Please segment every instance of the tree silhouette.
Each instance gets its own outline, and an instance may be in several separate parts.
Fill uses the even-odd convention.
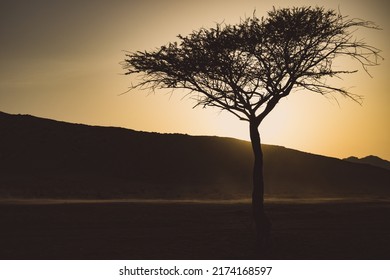
[[[162,88],[187,89],[196,102],[196,106],[216,107],[234,114],[241,120],[249,122],[249,130],[254,156],[252,206],[260,252],[265,252],[269,243],[271,224],[264,210],[263,158],[260,135],[258,128],[264,119],[275,107],[280,100],[296,90],[303,89],[324,95],[336,93],[360,103],[361,96],[355,95],[344,89],[330,84],[327,78],[336,77],[358,71],[343,65],[334,66],[337,57],[350,57],[367,71],[367,67],[377,65],[380,50],[354,37],[354,32],[361,27],[379,29],[371,22],[358,19],[350,19],[333,10],[326,10],[320,7],[296,7],[294,8],[272,9],[265,18],[259,18],[254,14],[235,25],[217,24],[215,28],[202,28],[186,36],[178,36],[179,42],[170,43],[153,51],[135,52],[128,52],[123,63],[126,74],[138,74],[138,82],[131,85],[130,89],[140,88],[154,91]]]

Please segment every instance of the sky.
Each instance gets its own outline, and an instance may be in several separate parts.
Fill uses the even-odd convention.
[[[194,108],[194,101],[184,97],[184,91],[159,91],[155,93],[135,90],[125,93],[134,78],[125,75],[120,63],[124,60],[126,51],[153,50],[177,39],[178,34],[185,35],[202,27],[213,27],[218,23],[234,24],[256,11],[256,16],[261,17],[274,7],[279,8],[298,6],[323,6],[328,9],[340,10],[341,14],[376,22],[383,30],[361,30],[354,34],[382,51],[381,55],[385,58],[380,65],[369,69],[371,77],[357,64],[358,73],[345,76],[340,85],[365,98],[362,105],[335,95],[327,98],[311,92],[298,91],[281,100],[260,126],[260,132],[263,143],[279,145],[307,152],[340,158],[352,156],[362,157],[374,154],[390,161],[390,99],[388,78],[390,73],[389,54],[390,22],[388,14],[390,3],[385,0],[276,1],[244,0],[239,1],[219,0],[196,0],[192,1],[176,0],[131,0],[127,1],[113,0],[80,0],[36,1],[0,0],[0,111],[13,114],[27,114],[69,122],[94,125],[123,127],[143,131],[197,135],[214,135],[249,140],[249,125],[226,112],[221,112],[215,108]]]

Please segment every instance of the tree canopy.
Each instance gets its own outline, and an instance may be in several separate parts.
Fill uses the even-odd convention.
[[[196,106],[214,106],[232,113],[241,119],[258,125],[276,105],[280,99],[290,94],[292,90],[304,89],[324,95],[331,93],[338,93],[359,102],[361,97],[351,93],[344,89],[327,83],[327,77],[339,77],[343,74],[357,72],[346,68],[334,67],[334,60],[338,57],[351,57],[367,71],[367,67],[377,65],[380,54],[380,50],[354,37],[354,33],[359,27],[379,29],[374,23],[358,19],[351,19],[333,11],[318,7],[272,9],[267,17],[259,18],[254,14],[235,25],[219,24],[210,29],[202,28],[186,36],[178,36],[180,42],[172,42],[153,51],[133,52],[127,53],[123,66],[127,74],[139,74],[139,81],[130,88],[145,88],[153,90],[160,88],[182,88],[190,90],[191,95],[196,101]]]

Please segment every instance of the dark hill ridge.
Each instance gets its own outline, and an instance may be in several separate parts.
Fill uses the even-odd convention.
[[[376,156],[371,155],[366,157],[361,158],[353,157],[345,158],[344,160],[351,162],[365,164],[367,164],[379,167],[390,170],[390,162],[382,159]]]
[[[0,112],[0,197],[93,198],[168,198],[172,199],[187,198],[249,198],[251,190],[252,153],[250,143],[230,138],[149,133],[120,128],[91,126],[61,122],[24,115],[11,115]],[[390,171],[372,166],[353,163],[337,159],[305,153],[277,146],[264,145],[266,193],[272,195],[291,196],[386,195],[390,194]]]

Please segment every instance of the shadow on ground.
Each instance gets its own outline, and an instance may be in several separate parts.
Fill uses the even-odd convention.
[[[62,203],[49,204],[0,203],[0,218],[2,226],[0,233],[0,259],[234,259],[255,259],[254,232],[250,217],[251,207],[246,203],[219,204],[211,203],[146,203],[124,202]],[[270,259],[390,259],[390,208],[388,203],[379,202],[278,203],[274,202],[267,205],[267,209],[273,221],[273,253]]]

